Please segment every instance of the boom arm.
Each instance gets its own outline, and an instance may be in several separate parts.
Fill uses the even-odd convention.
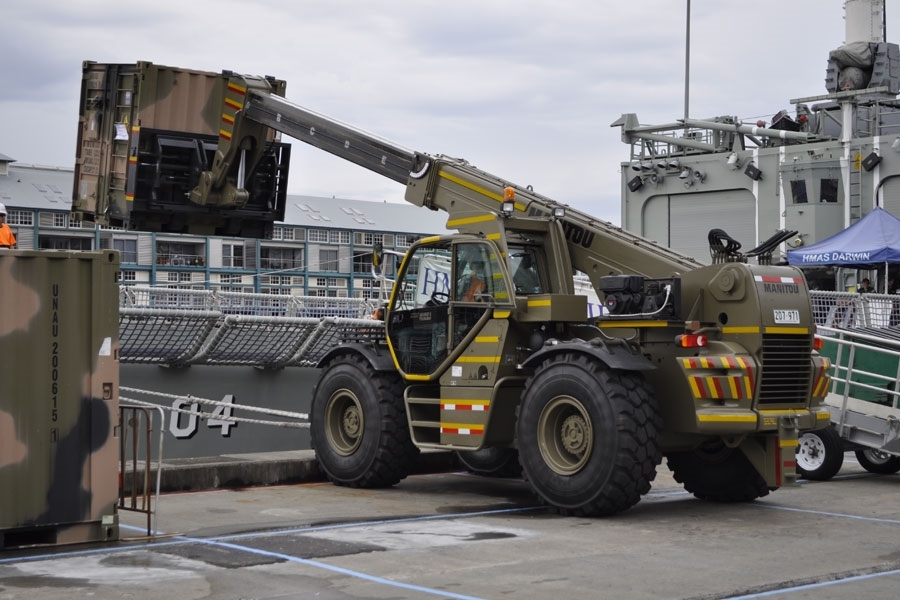
[[[516,190],[516,210],[526,216],[550,218],[555,208],[565,208],[565,215],[562,219],[573,267],[589,275],[596,286],[599,277],[611,274],[628,273],[654,277],[672,276],[703,266],[693,259],[550,199],[471,166],[464,160],[413,151],[297,105],[266,89],[263,79],[242,77],[234,75],[228,88],[238,94],[226,103],[222,121],[227,124],[233,123],[233,129],[220,137],[217,157],[212,172],[204,173],[202,184],[192,194],[192,200],[201,204],[230,180],[224,173],[232,169],[237,148],[253,148],[265,134],[265,125],[407,186],[406,199],[413,204],[448,212],[448,228],[488,233],[501,229],[500,207],[504,189],[509,186]]]

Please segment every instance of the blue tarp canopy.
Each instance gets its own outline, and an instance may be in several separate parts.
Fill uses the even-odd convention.
[[[787,250],[788,264],[802,267],[825,266],[856,266],[860,268],[873,268],[890,263],[900,263],[900,220],[882,208],[878,206],[869,213],[849,227],[826,239],[806,247]]]

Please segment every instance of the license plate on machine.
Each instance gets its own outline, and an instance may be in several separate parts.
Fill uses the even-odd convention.
[[[799,311],[795,309],[774,309],[774,321],[778,324],[800,324],[800,318]]]

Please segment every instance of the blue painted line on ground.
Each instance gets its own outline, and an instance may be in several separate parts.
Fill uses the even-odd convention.
[[[128,552],[189,544],[223,547],[253,554],[272,557],[287,561],[314,567],[385,585],[396,587],[456,600],[484,600],[477,597],[453,593],[447,591],[409,584],[321,562],[286,554],[271,552],[231,543],[232,540],[266,537],[281,535],[292,535],[329,530],[382,525],[409,522],[419,522],[512,513],[544,509],[542,506],[535,506],[461,513],[455,513],[348,523],[280,530],[276,531],[219,536],[207,539],[181,536],[174,540],[166,542],[149,542],[139,546],[83,550],[5,559],[0,559],[0,564],[8,564],[100,554]],[[145,532],[145,528],[120,525],[120,527]],[[159,532],[154,532],[158,535],[165,535]]]
[[[504,514],[536,510],[545,510],[544,506],[534,506],[480,511],[469,513],[451,513],[440,515],[429,515],[391,519],[344,523],[262,532],[256,532],[219,536],[209,539],[219,541],[225,541],[259,537],[268,537],[278,535],[289,535],[349,528],[375,526],[411,522],[418,522],[493,515]]]
[[[890,519],[865,516],[808,509],[803,509],[763,503],[751,503],[750,506],[794,512],[806,513],[810,514],[866,521],[880,523],[896,524],[900,525],[900,519]]]
[[[896,569],[889,571],[853,576],[841,579],[823,582],[793,586],[762,592],[724,598],[721,600],[753,600],[783,594],[822,588],[840,584],[849,583],[886,576],[896,575],[900,575],[900,569]],[[852,594],[847,597],[854,597]]]
[[[280,553],[266,551],[226,542],[207,540],[196,540],[201,544],[232,549],[253,554],[281,559],[286,561],[318,568],[388,586],[411,590],[427,594],[458,600],[484,600],[477,597],[453,593],[443,590],[410,584],[375,576],[333,565]]]

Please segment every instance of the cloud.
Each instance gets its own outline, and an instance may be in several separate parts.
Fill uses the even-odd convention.
[[[684,114],[685,2],[638,0],[589,4],[572,0],[500,2],[461,0],[450,3],[339,0],[291,3],[268,0],[162,0],[138,5],[99,0],[63,5],[51,0],[8,0],[0,29],[4,94],[0,102],[0,151],[23,162],[64,166],[73,165],[82,61],[134,63],[140,61],[217,72],[225,69],[286,79],[290,100],[413,149],[462,157],[486,170],[607,219],[619,221],[620,163],[629,155],[617,129],[608,126],[623,113],[635,112],[644,124],[670,123]],[[728,114],[749,120],[768,119],[795,97],[823,94],[827,53],[841,44],[844,36],[843,3],[839,0],[758,0],[693,0],[691,11],[690,115],[702,118]],[[289,188],[294,193],[400,201],[403,187],[296,143]],[[900,17],[888,10],[889,32]]]

